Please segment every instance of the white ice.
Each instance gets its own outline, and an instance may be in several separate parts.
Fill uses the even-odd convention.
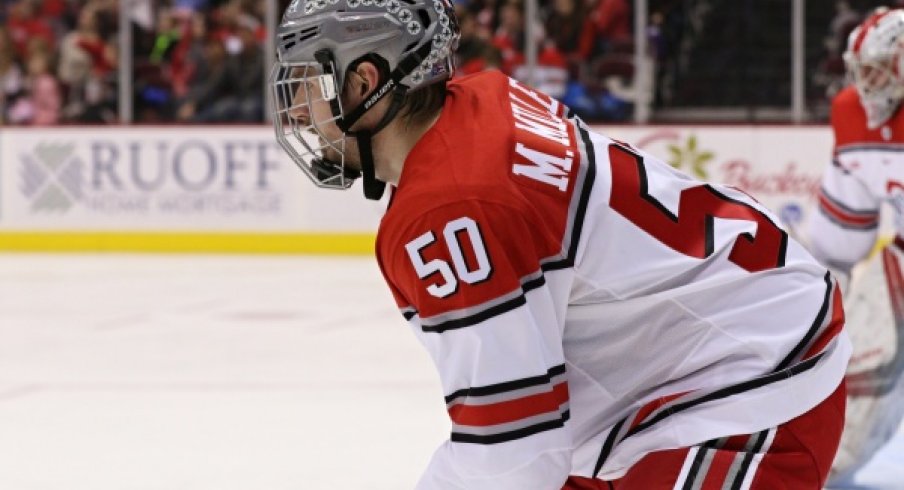
[[[449,429],[442,393],[430,361],[395,309],[372,258],[327,258],[291,256],[91,255],[0,254],[0,490],[395,490],[412,488],[435,447],[444,439]],[[904,436],[903,432],[856,480],[869,489],[904,489]]]

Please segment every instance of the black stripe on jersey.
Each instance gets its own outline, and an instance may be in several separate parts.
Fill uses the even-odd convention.
[[[706,447],[699,447],[691,466],[685,479],[684,485],[682,486],[682,490],[693,490],[695,482],[705,459],[706,455],[711,449]]]
[[[523,293],[510,300],[481,311],[480,312],[470,316],[443,322],[436,325],[428,326],[421,325],[422,331],[426,332],[441,333],[450,330],[472,326],[493,317],[515,309],[526,304],[526,298]]]
[[[582,232],[586,210],[588,205],[591,191],[595,180],[596,166],[596,153],[588,131],[579,125],[577,125],[581,138],[584,143],[587,154],[587,158],[588,164],[586,174],[580,193],[579,200],[572,231],[570,246],[567,257],[570,263],[573,264]]]
[[[844,175],[849,175],[850,171],[836,158],[834,158],[831,163],[834,167],[838,168]]]
[[[784,380],[812,369],[826,353],[822,352],[817,355],[805,361],[779,371],[775,371],[767,375],[720,389],[699,398],[676,404],[660,412],[655,416],[631,429],[624,437],[627,438],[650,427],[668,416],[694,407],[704,403],[729,397],[747,391],[759,388],[778,381]]]
[[[617,438],[617,443],[647,429],[666,418],[675,414],[708,402],[725,398],[765,386],[769,384],[787,379],[812,369],[824,356],[826,352],[822,352],[812,358],[779,371],[775,371],[767,375],[720,389],[688,401],[660,407],[657,414],[627,431],[623,437]],[[597,463],[597,468],[602,468],[612,448],[604,445]]]
[[[850,215],[855,219],[860,218],[873,220],[871,222],[861,223],[854,223],[838,218],[829,210],[826,207],[820,199],[818,203],[818,210],[824,217],[838,226],[845,229],[862,231],[873,230],[877,228],[879,224],[879,209],[872,210],[854,209],[840,202],[823,188],[820,188],[820,197],[823,198],[833,206],[837,208],[844,214]]]
[[[416,314],[416,312],[412,311],[405,311],[404,313],[403,311],[403,316],[407,322],[408,321],[411,320]]]
[[[449,330],[467,327],[475,325],[495,316],[508,312],[526,304],[526,293],[545,284],[545,277],[542,275],[524,283],[521,287],[522,293],[515,297],[509,300],[480,311],[471,315],[442,322],[435,325],[420,325],[423,332],[442,333]]]
[[[464,443],[491,444],[501,443],[523,438],[535,434],[564,427],[564,423],[570,419],[570,410],[564,410],[559,419],[548,421],[511,431],[488,435],[477,435],[452,432],[449,439],[453,442]]]
[[[579,123],[574,125],[579,133],[585,148],[587,159],[587,168],[578,198],[578,202],[572,226],[569,248],[564,259],[552,262],[543,263],[541,267],[543,271],[548,271],[569,268],[573,266],[584,223],[586,211],[596,175],[596,153],[589,132]]]
[[[904,145],[896,144],[882,144],[877,144],[846,145],[836,149],[836,154],[841,154],[855,152],[904,152]]]
[[[833,196],[824,188],[820,188],[820,194],[835,206],[848,214],[865,218],[878,217],[879,211],[878,209],[854,209],[841,202]]]
[[[596,478],[609,455],[614,447],[616,439],[617,439],[622,427],[626,422],[628,418],[623,418],[612,427],[603,445],[594,468],[593,477]]]
[[[460,397],[465,396],[483,396],[492,395],[534,386],[550,384],[553,377],[566,373],[566,367],[564,363],[550,368],[545,375],[541,375],[484,386],[466,388],[458,390],[446,396],[445,400],[447,404]]]
[[[752,448],[746,451],[740,467],[730,488],[730,490],[740,490],[748,472],[754,456],[761,451],[771,429],[767,429],[754,435],[756,441]]]
[[[801,340],[777,366],[773,372],[777,372],[786,368],[795,359],[802,354],[807,346],[817,334],[824,322],[830,308],[832,300],[831,294],[833,289],[830,272],[826,272],[824,276],[824,281],[826,285],[826,289],[823,302],[815,319]]]
[[[839,227],[850,230],[865,231],[871,231],[877,229],[879,224],[878,219],[871,223],[863,225],[850,223],[842,221],[835,217],[832,213],[827,211],[821,204],[818,207],[819,212],[827,219]]]

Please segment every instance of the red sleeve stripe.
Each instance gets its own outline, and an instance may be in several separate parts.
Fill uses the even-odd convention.
[[[453,425],[453,430],[450,436],[450,441],[458,443],[495,444],[523,438],[543,432],[564,428],[564,423],[570,419],[570,413],[566,404],[556,413],[549,413],[512,423],[486,427],[478,427]]]
[[[484,427],[494,425],[505,424],[547,413],[558,413],[561,407],[568,402],[568,391],[567,382],[563,381],[552,387],[552,389],[543,393],[531,395],[517,399],[483,405],[455,404],[448,411],[452,422],[457,425],[478,426]]]
[[[840,333],[844,325],[844,316],[841,292],[839,287],[835,287],[832,296],[832,314],[828,323],[804,355],[803,359],[807,359],[823,351]]]
[[[569,417],[569,399],[565,368],[564,364],[549,369],[546,374],[501,383],[458,390],[446,397],[448,411],[453,425],[451,438],[453,442],[492,444],[522,438],[541,432],[561,428]]]
[[[878,227],[878,219],[879,215],[877,210],[853,210],[844,206],[833,199],[822,189],[818,198],[820,210],[827,218],[845,228],[861,229],[865,230]]]

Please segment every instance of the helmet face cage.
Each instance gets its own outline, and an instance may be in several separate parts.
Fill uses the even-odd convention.
[[[450,78],[454,71],[453,56],[460,34],[453,7],[449,0],[294,0],[286,10],[275,37],[278,59],[270,80],[273,109],[272,116],[279,144],[318,186],[343,189],[348,188],[360,172],[346,168],[345,138],[330,140],[325,134],[342,134],[335,131],[323,132],[324,125],[340,122],[343,129],[369,106],[343,108],[339,100],[346,73],[355,62],[366,55],[376,54],[387,62],[392,82],[381,80],[382,88],[410,92]],[[312,104],[329,103],[332,116],[319,121],[294,119],[300,114],[313,114]]]
[[[904,10],[879,10],[851,33],[847,50],[844,54],[844,59],[849,76],[854,83],[867,116],[867,124],[870,129],[878,128],[894,114],[904,98]]]
[[[345,137],[330,139],[323,128],[329,124],[334,124],[342,117],[342,106],[335,76],[325,72],[320,64],[315,62],[277,63],[272,72],[270,83],[273,108],[273,120],[277,141],[309,178],[321,187],[340,189],[346,189],[352,185],[354,176],[345,169]],[[330,116],[321,120],[315,120],[314,104],[329,104]],[[326,160],[325,151],[329,151],[331,158]]]

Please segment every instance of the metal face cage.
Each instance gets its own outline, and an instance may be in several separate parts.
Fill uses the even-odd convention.
[[[336,124],[344,114],[339,94],[340,90],[331,65],[325,66],[318,62],[277,62],[271,74],[270,84],[271,90],[272,117],[278,143],[309,178],[319,187],[335,189],[348,189],[360,173],[346,167],[346,141],[342,131],[327,132],[324,128]],[[318,120],[317,114],[327,114]],[[329,133],[337,135],[330,138]]]

